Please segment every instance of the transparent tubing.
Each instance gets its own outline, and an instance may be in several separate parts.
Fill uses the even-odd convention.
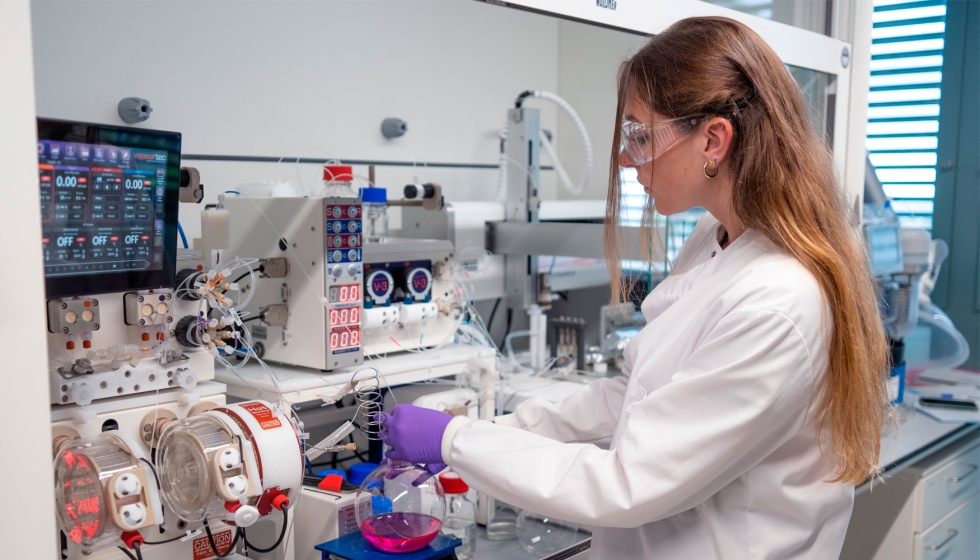
[[[531,94],[535,97],[550,100],[560,107],[568,116],[574,125],[583,145],[585,161],[585,166],[582,177],[578,185],[573,185],[550,143],[542,133],[542,143],[552,159],[555,168],[566,189],[572,194],[581,195],[588,186],[594,167],[594,155],[591,141],[584,123],[569,103],[559,96],[553,93],[545,91],[535,91]]]
[[[922,361],[909,361],[908,366],[919,369],[954,368],[961,365],[969,358],[970,350],[969,343],[962,334],[956,328],[949,317],[941,309],[931,304],[929,309],[920,309],[918,320],[949,336],[953,340],[954,351],[944,356],[933,358],[930,354],[930,359]]]
[[[553,102],[566,113],[572,122],[582,142],[584,151],[584,168],[582,178],[577,185],[572,182],[557,155],[552,144],[542,130],[541,135],[541,143],[544,150],[548,153],[560,181],[565,189],[573,195],[582,195],[589,184],[594,168],[594,153],[590,138],[585,124],[569,103],[556,94],[545,91],[531,91],[531,97],[546,99]],[[503,145],[506,140],[506,125],[501,134],[501,149],[499,167],[498,200],[502,201],[506,200],[506,181],[508,161]]]

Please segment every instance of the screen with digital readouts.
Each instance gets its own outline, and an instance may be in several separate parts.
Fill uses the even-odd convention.
[[[351,308],[330,309],[329,314],[329,326],[332,327],[354,325],[358,325],[360,321],[360,307],[349,307]]]
[[[357,348],[360,344],[360,329],[356,327],[336,330],[330,333],[330,340],[329,344],[330,348],[333,353],[340,353],[346,350],[352,350]]]
[[[174,234],[179,170],[179,134],[39,119],[39,137],[37,148],[41,210],[43,255],[49,297],[172,285],[176,238]]]
[[[360,292],[360,285],[356,284],[350,284],[348,285],[334,286],[329,288],[328,295],[328,303],[336,303],[340,304],[347,303],[358,303],[361,297]]]

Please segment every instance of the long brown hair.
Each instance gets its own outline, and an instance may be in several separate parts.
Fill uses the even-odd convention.
[[[622,301],[624,289],[620,260],[625,239],[620,227],[620,129],[626,98],[632,96],[668,118],[695,115],[725,116],[732,122],[735,135],[727,159],[733,183],[732,203],[735,214],[745,227],[757,230],[796,259],[815,276],[829,305],[832,325],[828,347],[829,363],[818,403],[818,430],[830,428],[832,453],[828,460],[835,473],[834,481],[861,483],[876,469],[886,405],[884,377],[888,366],[888,352],[866,253],[854,223],[849,220],[849,205],[835,173],[830,149],[811,123],[805,96],[777,55],[756,33],[737,21],[717,16],[681,20],[656,36],[621,66],[606,218],[606,259],[613,282],[613,302]],[[652,200],[644,210],[641,250],[652,257],[659,243],[652,225]]]

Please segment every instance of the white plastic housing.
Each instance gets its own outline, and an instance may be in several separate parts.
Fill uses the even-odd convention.
[[[438,306],[434,303],[419,303],[408,305],[399,303],[399,317],[398,322],[403,325],[407,325],[419,323],[425,323],[431,321],[439,316]]]
[[[302,484],[303,466],[301,449],[296,431],[286,416],[264,401],[249,401],[209,410],[197,416],[171,423],[162,436],[157,451],[157,467],[162,483],[164,500],[182,520],[192,522],[216,518],[234,521],[238,517],[253,519],[252,515],[230,516],[224,504],[245,501],[241,507],[250,506],[265,515],[270,513],[268,496],[263,500],[264,492],[277,489],[289,498],[297,496]]]
[[[362,328],[368,329],[393,326],[399,323],[400,317],[400,307],[396,305],[385,307],[377,307],[363,310],[362,315]]]

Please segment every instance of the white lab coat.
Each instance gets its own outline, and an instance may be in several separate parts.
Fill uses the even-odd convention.
[[[598,380],[557,404],[534,398],[494,423],[455,418],[443,437],[442,456],[469,485],[510,504],[569,521],[593,526],[592,560],[662,559],[667,560],[838,558],[853,504],[853,486],[826,482],[833,474],[818,445],[814,415],[828,358],[829,309],[813,276],[794,259],[751,229],[724,250],[718,245],[719,221],[706,214],[682,248],[671,275],[648,296],[641,308],[649,324],[626,347],[624,376]],[[826,429],[822,435],[824,452],[831,453]]]

